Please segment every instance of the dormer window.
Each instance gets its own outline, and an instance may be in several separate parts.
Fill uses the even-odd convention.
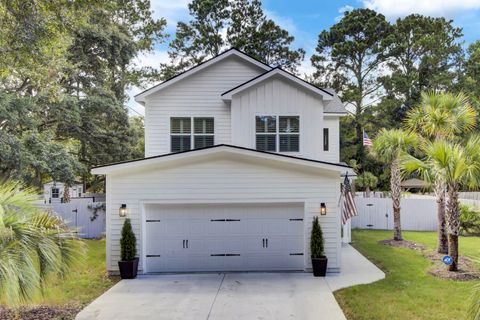
[[[206,117],[198,117],[193,118],[187,117],[172,117],[170,122],[171,144],[171,152],[176,152],[187,151],[193,149],[202,148],[214,145],[214,118]]]
[[[261,151],[278,152],[299,152],[300,138],[300,129],[299,116],[256,116],[256,149]]]

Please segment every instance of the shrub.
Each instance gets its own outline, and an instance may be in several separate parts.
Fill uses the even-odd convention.
[[[122,230],[120,242],[121,252],[121,261],[129,261],[133,260],[136,256],[136,238],[131,225],[130,219],[126,218]]]
[[[324,244],[323,233],[319,223],[318,217],[314,217],[311,234],[310,244],[311,254],[313,258],[319,258],[323,256],[324,256]]]
[[[480,212],[473,208],[467,205],[461,204],[460,207],[460,228],[462,234],[467,234],[476,235],[480,234]]]

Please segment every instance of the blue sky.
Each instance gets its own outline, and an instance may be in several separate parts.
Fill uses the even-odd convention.
[[[314,51],[318,35],[322,30],[327,29],[340,19],[343,11],[355,8],[368,7],[384,14],[388,20],[393,22],[398,18],[413,13],[435,16],[441,16],[454,20],[455,25],[463,28],[465,45],[470,43],[480,38],[480,0],[349,0],[262,0],[263,8],[268,17],[287,30],[295,37],[294,47],[303,47],[307,53],[306,58],[300,69],[302,73],[311,73],[309,58]],[[172,37],[175,33],[175,26],[178,21],[186,21],[190,19],[187,6],[190,0],[151,0],[155,17],[163,17],[167,19],[167,31]],[[156,52],[138,57],[137,64],[158,67],[159,63],[168,61],[166,52],[167,44],[157,45]],[[142,89],[133,87],[129,92],[131,97],[128,104],[131,114],[144,114],[143,107],[133,101],[133,96]]]

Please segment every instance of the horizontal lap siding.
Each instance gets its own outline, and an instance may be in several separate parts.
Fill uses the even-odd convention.
[[[237,58],[231,57],[209,67],[147,98],[145,112],[145,147],[146,157],[170,152],[169,129],[171,116],[184,116],[189,117],[202,116],[215,117],[215,144],[231,144],[230,133],[231,120],[230,113],[230,106],[223,102],[221,98],[222,93],[260,74],[263,70]]]
[[[306,267],[310,268],[309,238],[313,216],[318,215],[321,201],[326,203],[328,214],[320,218],[326,241],[326,253],[329,258],[329,266],[334,269],[339,267],[339,256],[340,230],[338,213],[339,179],[332,176],[323,176],[316,174],[288,170],[284,168],[246,163],[230,160],[216,160],[218,161],[203,162],[171,168],[152,170],[125,175],[109,176],[107,180],[108,200],[107,204],[108,224],[107,229],[109,240],[108,270],[117,270],[117,263],[120,254],[119,242],[123,219],[118,216],[118,209],[122,203],[126,203],[133,228],[137,236],[138,253],[141,257],[141,234],[142,230],[141,211],[141,202],[146,201],[193,202],[197,201],[208,202],[236,202],[240,203],[268,199],[281,201],[287,199],[291,199],[297,202],[305,203],[305,251]]]

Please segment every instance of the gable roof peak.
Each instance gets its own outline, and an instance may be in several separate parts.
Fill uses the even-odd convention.
[[[196,65],[185,71],[168,79],[161,83],[149,88],[138,94],[134,96],[136,102],[145,103],[145,98],[173,84],[198,72],[231,56],[235,56],[240,58],[245,61],[250,63],[266,71],[272,70],[272,67],[265,63],[243,52],[236,48],[232,47],[209,59],[201,63]]]

